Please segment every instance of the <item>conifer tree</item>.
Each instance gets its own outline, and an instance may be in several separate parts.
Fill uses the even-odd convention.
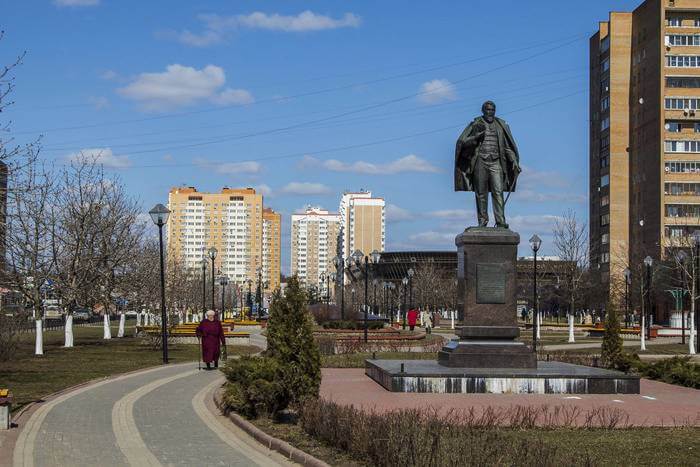
[[[616,306],[612,303],[608,303],[607,312],[605,323],[605,328],[602,345],[601,359],[604,366],[610,368],[623,369],[624,363],[626,359],[623,353],[623,341],[620,332],[620,323],[618,318]]]
[[[268,348],[265,354],[279,362],[282,375],[282,385],[288,393],[290,403],[298,402],[307,397],[317,397],[321,379],[320,365],[320,354],[318,346],[313,337],[313,319],[308,310],[308,302],[306,294],[297,277],[293,276],[288,281],[284,296],[277,295],[272,302],[267,331]]]

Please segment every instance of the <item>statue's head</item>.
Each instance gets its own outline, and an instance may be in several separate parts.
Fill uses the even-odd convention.
[[[486,101],[482,106],[482,113],[484,118],[488,123],[492,123],[495,119],[496,107],[495,103],[491,101]]]

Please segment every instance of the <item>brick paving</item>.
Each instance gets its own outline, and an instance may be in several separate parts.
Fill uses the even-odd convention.
[[[625,411],[629,416],[629,423],[642,426],[663,426],[685,424],[700,426],[700,391],[692,389],[644,379],[641,380],[641,394],[637,395],[521,395],[499,394],[437,394],[393,393],[386,390],[364,374],[364,369],[322,369],[321,396],[341,404],[350,405],[367,410],[388,411],[397,409],[434,407],[443,414],[453,409],[474,409],[481,411],[488,407],[507,408],[513,406],[577,406],[584,412],[600,407],[611,407]]]
[[[13,466],[113,466],[136,465],[211,466],[291,465],[285,458],[265,448],[233,426],[229,420],[214,411],[213,404],[207,402],[224,379],[219,371],[197,371],[197,363],[187,363],[142,371],[94,383],[64,394],[40,404],[21,422],[13,455],[4,443],[1,458],[9,454],[0,464],[14,460]]]

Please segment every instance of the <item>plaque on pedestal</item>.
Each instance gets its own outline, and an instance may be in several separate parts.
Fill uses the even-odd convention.
[[[457,329],[458,339],[447,344],[439,354],[438,361],[442,366],[473,368],[537,368],[536,356],[529,347],[516,339],[520,336],[517,322],[516,297],[517,288],[516,275],[517,249],[520,239],[519,234],[504,228],[471,227],[455,238],[458,251],[458,306],[461,321]]]

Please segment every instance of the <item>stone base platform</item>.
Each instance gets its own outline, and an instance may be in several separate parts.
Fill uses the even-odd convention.
[[[484,393],[507,394],[640,394],[640,378],[619,372],[558,362],[538,362],[537,368],[526,369],[516,368],[452,368],[443,366],[432,360],[366,360],[365,374],[390,392],[433,393]]]

